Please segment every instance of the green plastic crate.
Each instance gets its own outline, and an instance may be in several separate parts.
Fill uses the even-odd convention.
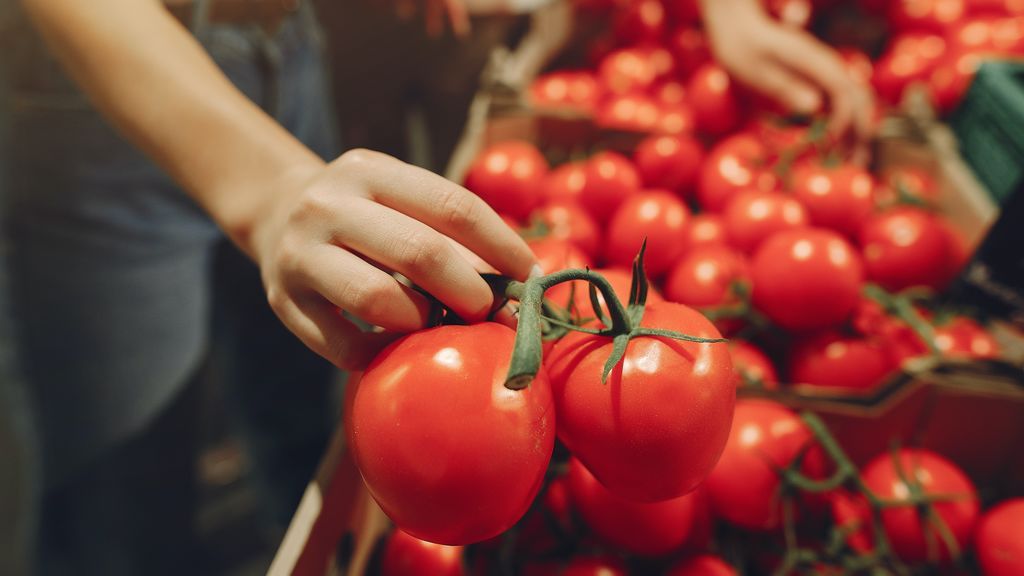
[[[959,141],[961,154],[996,201],[1001,204],[1024,183],[1024,61],[990,61],[983,63],[961,104],[949,121]]]

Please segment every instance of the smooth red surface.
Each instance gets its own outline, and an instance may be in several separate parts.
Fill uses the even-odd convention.
[[[547,162],[534,145],[521,141],[507,141],[490,146],[481,153],[470,167],[465,179],[465,186],[484,200],[499,213],[507,214],[521,221],[541,202],[541,189],[540,185],[548,170]]]
[[[1024,572],[1024,497],[1001,502],[986,512],[979,523],[975,537],[975,551],[985,576],[1018,576]]]
[[[790,195],[776,192],[753,190],[744,190],[734,195],[727,205],[723,214],[729,243],[737,249],[748,254],[753,253],[764,240],[780,231],[807,226],[810,222],[807,211],[801,202]]]
[[[463,548],[459,546],[447,546],[420,540],[396,528],[389,536],[384,548],[381,561],[381,576],[419,576],[425,574],[436,576],[463,576]]]
[[[723,68],[711,61],[695,69],[689,80],[687,87],[688,99],[696,115],[698,127],[702,132],[714,136],[722,136],[736,129],[742,121],[743,109],[739,100],[733,81]]]
[[[867,391],[884,381],[896,367],[884,345],[878,340],[861,337],[848,337],[836,332],[829,331],[800,341],[794,347],[789,358],[789,382],[796,384],[810,384],[818,387],[847,389]]]
[[[851,164],[842,163],[835,167],[830,167],[818,164],[807,164],[799,166],[793,173],[793,196],[805,207],[811,223],[816,226],[832,229],[850,238],[855,238],[875,207],[875,184],[870,172]]]
[[[611,219],[606,231],[605,261],[609,266],[629,267],[646,240],[646,249],[644,259],[645,269],[650,277],[661,277],[681,255],[682,247],[678,241],[690,218],[690,211],[679,197],[670,192],[661,190],[649,190],[629,197],[620,205]]]
[[[721,215],[712,213],[699,213],[692,217],[690,223],[684,230],[680,242],[684,255],[690,251],[700,246],[715,245],[727,245],[727,238],[724,220]]]
[[[666,279],[665,288],[665,296],[667,300],[696,308],[708,308],[739,303],[739,299],[734,289],[735,282],[749,285],[751,281],[749,265],[745,256],[729,247],[711,245],[693,249],[682,258],[672,269]]]
[[[636,168],[628,158],[615,152],[605,151],[594,155],[585,163],[584,170],[585,175],[583,189],[580,193],[580,203],[595,219],[600,224],[607,222],[618,207],[626,198],[640,191],[641,181]]]
[[[774,366],[769,358],[759,348],[748,342],[733,338],[729,342],[730,353],[732,358],[736,383],[737,387],[742,386],[744,376],[749,379],[761,383],[765,389],[772,390],[778,389],[778,376]]]
[[[543,205],[534,212],[533,217],[540,220],[545,226],[548,237],[570,242],[586,254],[589,260],[593,261],[598,256],[601,240],[600,231],[596,223],[586,210],[573,201],[555,201]]]
[[[764,191],[772,191],[777,188],[778,182],[774,174],[761,165],[766,153],[764,146],[754,135],[741,133],[725,139],[712,148],[700,172],[697,190],[697,201],[704,210],[718,212],[724,210],[730,199],[740,191],[751,188]]]
[[[577,269],[589,267],[593,267],[593,260],[583,251],[573,243],[567,240],[549,237],[528,241],[528,245],[533,252],[542,271],[547,274],[566,269]]]
[[[671,190],[684,199],[691,196],[704,158],[704,150],[699,141],[691,137],[662,135],[650,137],[642,141],[637,147],[633,158],[642,181],[647,188],[661,188]]]
[[[874,215],[866,221],[859,237],[868,279],[892,291],[896,291],[915,286],[942,289],[950,278],[949,263],[952,253],[949,237],[937,216],[920,208],[907,206],[896,208]]]
[[[702,555],[694,557],[688,558],[679,562],[666,572],[666,576],[736,576],[736,571],[733,567],[717,556],[709,555]]]

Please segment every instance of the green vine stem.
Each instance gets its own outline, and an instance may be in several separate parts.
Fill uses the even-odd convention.
[[[863,294],[883,308],[886,313],[902,320],[912,329],[925,344],[933,356],[940,356],[941,352],[935,342],[935,333],[932,325],[923,318],[914,306],[911,299],[902,295],[895,295],[888,292],[879,286],[872,284],[866,284],[863,289]]]

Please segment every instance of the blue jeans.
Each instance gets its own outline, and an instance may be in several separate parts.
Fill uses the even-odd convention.
[[[12,186],[3,192],[11,241],[12,294],[16,332],[39,430],[45,507],[60,493],[60,521],[45,509],[42,529],[44,561],[80,574],[149,574],[165,560],[135,545],[141,526],[121,527],[139,516],[135,509],[145,504],[119,496],[116,484],[136,485],[160,480],[160,458],[145,463],[159,473],[142,478],[130,470],[115,475],[117,449],[139,456],[151,453],[137,441],[155,426],[177,431],[181,427],[161,425],[202,362],[212,353],[252,453],[256,476],[269,491],[262,499],[277,522],[287,522],[326,442],[334,411],[329,401],[333,370],[286,332],[267,307],[256,268],[228,250],[227,265],[214,270],[215,254],[224,249],[221,234],[208,217],[163,173],[108,125],[27,34],[14,62]],[[233,84],[316,152],[329,159],[337,150],[330,118],[319,31],[310,11],[302,10],[271,36],[256,27],[203,25],[194,32]],[[58,522],[69,560],[55,564],[58,552],[47,549],[50,525]],[[194,417],[175,407],[178,419]],[[76,493],[76,485],[96,487]]]

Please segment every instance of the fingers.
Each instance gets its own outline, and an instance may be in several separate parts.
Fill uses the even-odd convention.
[[[822,106],[822,97],[820,92],[816,87],[777,63],[772,62],[761,68],[751,83],[751,87],[760,92],[767,95],[784,106],[789,111],[797,114],[810,115],[819,111]]]
[[[477,254],[502,273],[523,281],[528,276],[536,260],[523,240],[501,220],[499,216],[478,197],[462,187],[438,175],[382,154],[361,150],[346,155],[334,163],[337,169],[359,172],[365,176],[364,181],[370,188],[371,197],[378,202],[425,224],[453,239]],[[372,165],[375,177],[368,177]]]
[[[441,0],[449,16],[449,21],[453,31],[457,37],[464,37],[469,34],[471,26],[467,10],[462,0]]]
[[[844,134],[850,129],[854,113],[856,85],[850,77],[837,53],[803,30],[791,30],[785,34],[781,34],[775,59],[809,81],[820,87],[828,95],[831,109],[829,128],[833,134]]]

